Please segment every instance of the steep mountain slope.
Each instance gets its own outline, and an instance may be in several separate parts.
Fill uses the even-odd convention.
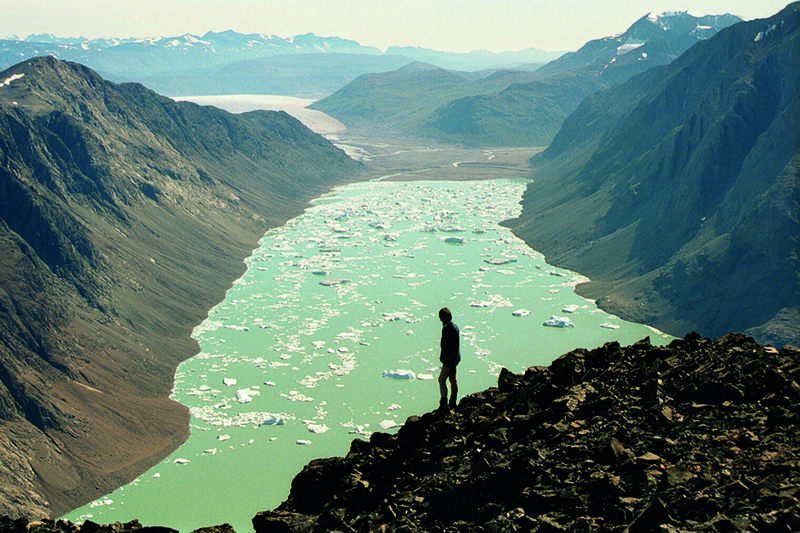
[[[137,84],[112,85],[84,66],[39,57],[0,73],[0,443],[0,513],[59,514],[129,481],[174,449],[188,434],[188,412],[169,398],[175,366],[198,350],[190,332],[243,269],[243,260],[266,229],[300,213],[310,199],[351,177],[360,167],[328,142],[284,113],[257,112],[238,115],[163,98]]]
[[[424,133],[425,124],[437,109],[465,95],[475,95],[494,92],[515,82],[535,79],[535,72],[503,70],[476,75],[472,73],[450,71],[425,63],[412,63],[392,72],[364,74],[331,95],[314,103],[309,107],[325,112],[353,128],[385,128],[413,133]]]
[[[678,335],[693,329],[711,337],[725,332],[748,330],[763,342],[800,343],[798,217],[800,151],[800,3],[793,3],[773,18],[738,24],[695,46],[670,65],[649,71],[619,86],[588,98],[567,120],[549,148],[536,159],[536,179],[524,196],[522,217],[509,223],[531,246],[545,253],[550,261],[583,272],[594,281],[578,290],[608,310]]]
[[[549,145],[564,120],[585,97],[599,90],[622,82],[634,75],[656,66],[668,64],[695,43],[713,36],[721,29],[741,21],[738,17],[727,15],[695,17],[686,13],[673,12],[642,17],[622,34],[589,42],[576,52],[566,54],[539,69],[535,80],[516,83],[498,92],[463,98],[452,102],[436,111],[426,125],[426,132],[442,140],[477,145]]]

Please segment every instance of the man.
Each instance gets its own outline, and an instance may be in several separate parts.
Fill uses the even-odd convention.
[[[451,388],[451,392],[449,403],[449,408],[455,408],[458,390],[457,377],[457,366],[461,359],[459,346],[460,342],[459,331],[458,327],[452,322],[452,313],[447,307],[443,307],[439,312],[439,317],[443,325],[440,345],[441,349],[440,356],[440,360],[442,367],[438,380],[440,388],[440,409],[445,410],[448,406],[448,396],[447,381],[449,380]]]

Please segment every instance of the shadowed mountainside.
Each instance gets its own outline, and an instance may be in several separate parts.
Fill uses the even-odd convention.
[[[729,331],[742,331],[776,345],[800,342],[800,254],[798,214],[800,159],[800,3],[793,3],[773,18],[737,24],[696,45],[671,64],[640,75],[623,84],[587,98],[567,120],[549,148],[534,159],[535,179],[524,196],[522,216],[507,223],[532,247],[545,253],[549,262],[585,273],[592,281],[577,290],[611,312],[679,336],[693,330],[715,337]]]
[[[110,84],[88,68],[50,58],[36,58],[0,73],[0,403],[0,513],[55,516],[97,497],[130,480],[176,448],[188,435],[188,411],[168,398],[176,365],[198,351],[190,333],[244,269],[243,260],[267,229],[301,213],[309,200],[352,177],[361,168],[341,151],[285,113],[256,112],[239,115],[161,97],[137,84]]]

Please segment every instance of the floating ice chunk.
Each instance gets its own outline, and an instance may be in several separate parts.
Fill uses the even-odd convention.
[[[190,462],[190,460],[183,458],[178,458],[173,461],[174,464],[186,464]]]
[[[277,385],[273,382],[271,381],[267,381],[263,383],[265,385],[273,387]]]
[[[317,349],[321,349],[322,348],[326,345],[326,341],[312,341],[312,345]]]
[[[512,312],[513,317],[514,316],[521,317],[527,316],[531,314],[531,311],[528,310],[523,308]]]
[[[212,449],[208,449],[204,450],[205,455],[206,454],[215,455],[218,451],[218,449],[216,448],[210,448]]]
[[[230,435],[219,435],[217,438],[218,441],[222,442],[230,439]]]
[[[296,444],[301,445],[311,445],[311,441],[310,440],[298,439],[296,442]]]
[[[344,347],[339,347],[338,350],[339,353],[347,353],[349,352],[348,348]]]
[[[236,398],[239,403],[248,403],[252,401],[252,397],[260,394],[260,391],[249,389],[251,388],[244,388],[246,389],[241,389],[236,392]]]
[[[434,376],[430,374],[419,374],[418,376],[417,374],[417,379],[422,380],[433,380],[434,378]]]
[[[160,478],[160,473],[154,473],[153,476],[153,478]]]
[[[387,408],[388,411],[397,410],[399,410],[403,408],[399,405],[397,404],[393,404]]]
[[[292,356],[287,354],[283,354],[279,356],[280,359],[285,360],[291,359]]]
[[[621,327],[618,325],[606,322],[602,324],[599,326],[608,329],[618,329]]]
[[[566,274],[565,274],[561,272],[553,271],[549,271],[548,274],[552,276],[559,277],[566,277]]]
[[[387,430],[398,426],[397,422],[393,420],[384,420],[379,423],[379,425],[382,429]]]
[[[335,279],[325,280],[320,282],[319,281],[320,285],[327,286],[333,286],[345,284],[351,282],[351,280],[350,279],[342,278],[337,278]]]
[[[491,302],[483,301],[474,301],[470,303],[471,308],[472,307],[483,308],[489,307],[491,306]]]
[[[389,322],[394,321],[404,320],[407,316],[407,314],[402,312],[395,312],[391,313],[384,312],[382,315],[385,321]]]
[[[274,415],[269,417],[262,421],[261,425],[285,425],[285,420],[282,416]]]
[[[207,391],[212,390],[210,386],[204,384],[197,389],[200,391]]]
[[[579,305],[571,304],[570,305],[566,305],[562,308],[562,312],[567,313],[573,313],[579,309],[580,307]]]
[[[502,258],[500,259],[495,259],[483,260],[487,263],[493,265],[504,265],[510,263],[516,262],[517,260],[516,259],[506,258]]]
[[[354,428],[349,431],[350,434],[367,435],[368,435],[372,432],[367,431],[365,426],[361,425],[356,425]]]
[[[237,379],[233,378],[223,378],[223,384],[229,387],[237,384]]]
[[[560,317],[552,314],[551,318],[543,323],[544,326],[553,327],[563,328],[570,327],[574,327],[574,325],[569,319],[565,317]]]
[[[388,370],[383,372],[382,376],[385,378],[395,379],[402,380],[412,380],[416,379],[415,372],[408,370]]]
[[[326,432],[330,429],[327,425],[323,424],[309,424],[308,423],[307,428],[310,432],[317,434],[321,434]]]
[[[451,236],[444,239],[443,239],[445,243],[452,244],[464,244],[466,241],[466,239],[462,237],[455,237]]]

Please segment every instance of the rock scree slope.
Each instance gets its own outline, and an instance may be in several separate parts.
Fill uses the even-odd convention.
[[[368,532],[588,532],[715,531],[796,532],[800,524],[800,350],[788,346],[779,351],[738,333],[711,340],[692,333],[665,346],[652,346],[647,338],[627,347],[613,341],[593,350],[577,349],[561,356],[547,367],[532,367],[518,375],[502,369],[496,387],[464,397],[455,409],[409,417],[396,435],[375,432],[368,441],[355,439],[347,456],[313,460],[294,479],[288,499],[275,510],[262,512],[252,518],[255,533]],[[0,533],[155,533],[136,522],[105,525],[46,521],[31,523],[0,518]],[[224,525],[197,531],[230,533],[230,526]]]
[[[57,516],[127,483],[179,446],[188,435],[188,411],[168,398],[177,364],[199,351],[190,334],[245,268],[244,260],[265,231],[301,213],[309,200],[354,177],[360,165],[286,113],[256,112],[239,115],[164,98],[137,84],[112,84],[84,66],[47,57],[31,59],[0,73],[0,515]]]

